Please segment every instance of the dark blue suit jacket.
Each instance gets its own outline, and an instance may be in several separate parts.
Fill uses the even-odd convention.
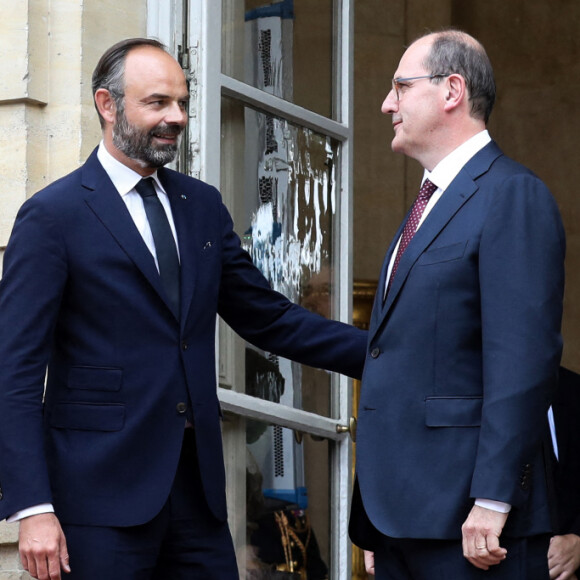
[[[558,514],[558,525],[555,531],[559,534],[568,534],[572,533],[580,536],[580,375],[572,371],[562,367],[560,371],[558,386],[552,405],[553,410],[558,450],[558,461],[554,461],[556,502]]]
[[[207,502],[216,518],[226,519],[225,484],[215,370],[215,327],[217,314],[246,339],[260,347],[298,361],[355,376],[362,372],[367,334],[352,327],[323,319],[293,304],[271,289],[241,247],[229,214],[215,188],[165,168],[158,175],[169,195],[179,243],[181,263],[181,315],[179,321],[171,312],[152,257],[114,186],[93,152],[84,166],[35,195],[21,207],[5,256],[0,301],[0,519],[33,505],[52,501],[63,523],[125,526],[146,522],[157,514],[167,498],[179,458],[185,419],[176,406],[190,399],[197,438],[199,463]],[[48,368],[44,406],[41,397],[47,364]]]
[[[370,323],[369,352],[363,375],[357,434],[357,483],[351,518],[351,537],[361,546],[373,549],[373,531],[361,508],[361,496],[366,513],[378,531],[393,538],[461,538],[461,527],[477,497],[507,502],[514,505],[504,533],[522,536],[550,530],[543,462],[541,456],[541,436],[561,357],[561,323],[564,277],[564,234],[557,205],[544,184],[527,169],[505,157],[493,141],[471,159],[444,193],[406,249],[384,305],[382,300],[387,266],[400,230],[388,250]]]

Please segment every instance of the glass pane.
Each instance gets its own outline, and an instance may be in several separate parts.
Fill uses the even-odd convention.
[[[289,297],[292,301],[329,318],[334,318],[333,271],[334,260],[333,242],[336,213],[336,187],[334,171],[337,159],[337,143],[327,137],[277,118],[256,111],[229,99],[224,99],[222,105],[222,190],[229,200],[237,231],[246,250],[274,288]],[[329,373],[285,360],[247,345],[243,357],[245,364],[245,385],[240,388],[244,379],[238,378],[235,388],[250,395],[328,416],[330,412],[330,391],[331,377]]]
[[[269,2],[265,0],[223,0],[222,71],[227,75],[327,117],[331,117],[333,101],[333,41],[334,37],[333,0],[285,0]]]
[[[296,438],[293,432],[287,429],[246,419],[246,514],[247,518],[245,559],[247,571],[246,578],[254,580],[276,578],[306,578],[310,580],[321,580],[328,577],[330,520],[329,489],[329,444],[327,440],[313,440],[310,435]],[[295,575],[282,576],[281,572],[294,573]]]

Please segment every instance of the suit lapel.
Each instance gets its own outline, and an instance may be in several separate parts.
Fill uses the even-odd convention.
[[[97,158],[95,150],[82,168],[82,184],[86,191],[85,196],[86,203],[128,256],[167,305],[170,308],[154,259],[137,229],[124,202]]]
[[[383,316],[383,310],[386,305],[386,301],[382,300],[385,295],[388,267],[397,244],[397,242],[402,234],[403,229],[409,214],[410,209],[398,229],[391,242],[387,251],[381,270],[379,277],[379,282],[377,286],[377,290],[371,316],[370,328],[377,328]]]
[[[389,309],[402,287],[411,269],[417,260],[466,201],[474,194],[477,189],[475,182],[465,173],[460,173],[437,202],[407,247],[403,254],[385,303],[385,310]]]
[[[488,171],[493,161],[502,153],[495,143],[491,142],[473,157],[459,173],[432,209],[407,247],[401,259],[391,287],[383,305],[382,300],[388,264],[396,243],[402,232],[404,221],[391,244],[381,274],[381,280],[379,285],[380,293],[375,302],[374,310],[378,310],[378,315],[373,314],[371,324],[371,340],[379,329],[392,307],[412,268],[420,256],[429,246],[463,205],[478,189],[476,180],[479,176]]]

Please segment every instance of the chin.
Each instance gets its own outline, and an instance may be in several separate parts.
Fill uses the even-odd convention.
[[[393,140],[391,144],[391,148],[393,152],[398,153],[405,154],[406,152],[404,145],[398,141],[396,137]]]

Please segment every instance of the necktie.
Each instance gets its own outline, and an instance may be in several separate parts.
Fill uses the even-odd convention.
[[[173,312],[178,318],[180,305],[179,273],[180,267],[175,241],[166,213],[156,193],[152,178],[144,178],[134,187],[142,198],[147,218],[152,232],[160,275],[162,282],[170,301]]]
[[[438,187],[427,178],[421,188],[405,224],[397,252],[393,265],[387,288],[387,293],[389,291],[402,256],[404,252],[417,230],[422,215],[431,197]]]

